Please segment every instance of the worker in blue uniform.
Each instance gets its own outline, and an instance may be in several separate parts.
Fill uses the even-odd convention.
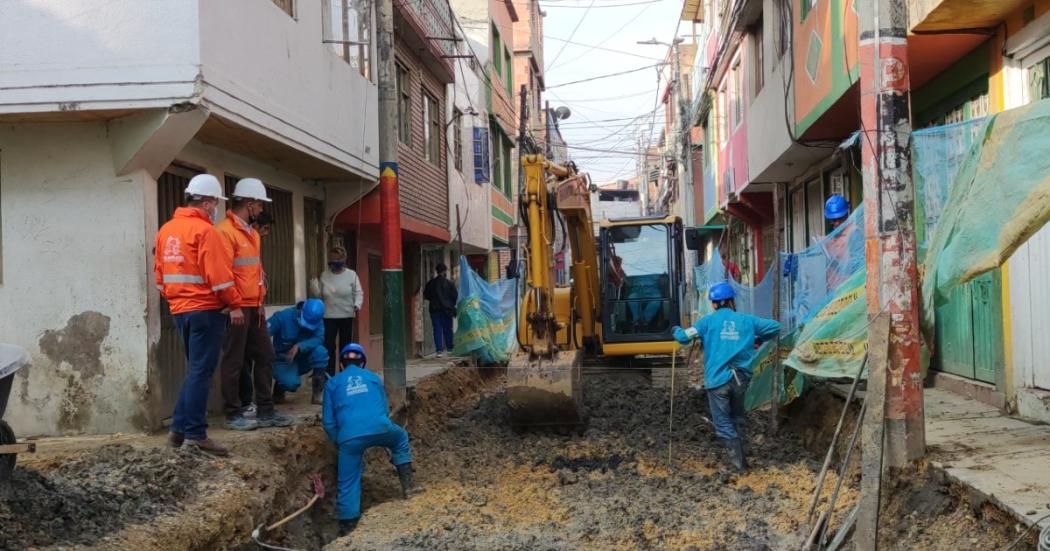
[[[319,299],[311,298],[292,307],[278,312],[269,318],[268,325],[269,333],[273,339],[273,345],[275,356],[273,371],[275,381],[274,400],[283,403],[285,392],[295,392],[299,387],[302,375],[312,372],[317,376],[325,376],[329,356],[324,344],[324,303]]]
[[[340,535],[347,535],[355,528],[360,517],[361,478],[364,467],[363,455],[366,449],[373,447],[387,447],[401,484],[403,497],[407,498],[422,491],[422,487],[415,482],[409,437],[406,431],[390,419],[384,387],[380,377],[366,368],[367,360],[364,348],[360,344],[350,343],[340,351],[340,360],[344,369],[327,382],[324,389],[322,424],[328,438],[338,447],[338,478],[337,515],[340,526]]]
[[[845,199],[842,195],[837,194],[833,194],[826,200],[824,208],[824,214],[826,219],[830,224],[832,229],[837,228],[846,221],[850,212],[850,206],[849,201]]]
[[[756,343],[767,341],[777,335],[780,329],[779,322],[735,312],[735,291],[726,281],[710,287],[709,298],[715,310],[712,314],[702,317],[691,327],[684,329],[676,326],[673,330],[675,339],[682,344],[688,344],[695,339],[700,339],[704,352],[704,385],[707,392],[711,416],[717,436],[726,443],[733,467],[740,473],[748,467],[743,449],[743,425],[746,419],[744,399],[751,376]]]

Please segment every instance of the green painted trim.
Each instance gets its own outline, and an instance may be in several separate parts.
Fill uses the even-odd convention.
[[[498,220],[508,225],[514,225],[514,221],[512,217],[511,217],[496,206],[492,206],[492,216]]]
[[[848,45],[844,43],[844,0],[827,0],[831,2],[830,9],[831,25],[829,38],[823,46],[831,48],[831,61],[832,81],[830,91],[808,114],[796,123],[796,135],[800,136],[810,129],[817,120],[827,112],[853,85],[853,72],[859,60],[850,58],[851,67],[845,67],[846,57],[844,49]],[[804,73],[806,68],[795,66],[795,79],[799,78],[801,72],[803,78],[809,78]]]
[[[494,248],[496,247],[509,245],[509,240],[505,240],[497,236],[493,236],[492,239],[494,244]]]

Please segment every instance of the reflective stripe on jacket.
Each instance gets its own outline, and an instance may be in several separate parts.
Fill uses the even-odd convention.
[[[263,271],[260,252],[261,248],[260,237],[256,230],[241,220],[231,211],[227,211],[226,218],[216,225],[216,229],[222,236],[224,245],[227,253],[232,259],[232,269],[237,288],[241,297],[241,305],[245,307],[259,307],[262,303],[265,292]]]
[[[172,219],[161,227],[156,236],[154,268],[157,286],[168,303],[173,315],[192,311],[219,310],[228,306],[235,308],[240,306],[241,301],[232,270],[232,261],[223,244],[223,239],[213,226],[206,214],[195,208],[179,207],[174,213]]]

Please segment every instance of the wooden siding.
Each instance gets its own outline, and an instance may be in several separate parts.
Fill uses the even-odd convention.
[[[399,41],[396,45],[397,60],[410,71],[409,86],[412,97],[411,122],[411,146],[399,142],[398,151],[400,190],[400,203],[402,215],[445,229],[449,228],[447,164],[447,151],[444,132],[439,133],[439,163],[435,164],[425,158],[423,90],[438,100],[438,113],[445,113],[446,89],[437,79],[405,45]],[[446,123],[442,115],[442,126]]]

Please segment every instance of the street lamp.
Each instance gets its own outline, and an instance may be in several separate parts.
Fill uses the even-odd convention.
[[[642,41],[635,42],[640,45],[662,45],[670,47],[674,47],[674,45],[680,44],[684,41],[684,37],[677,37],[673,40],[673,44],[671,44],[657,40],[655,37],[650,39]]]

